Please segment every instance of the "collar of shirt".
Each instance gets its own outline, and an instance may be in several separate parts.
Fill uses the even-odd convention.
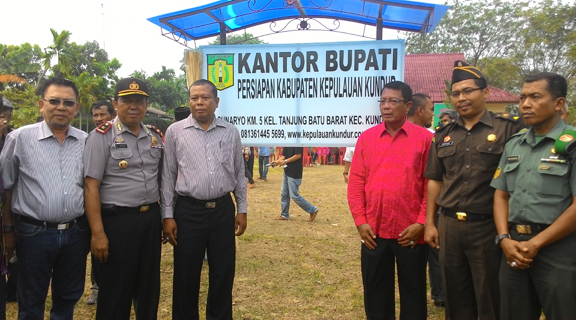
[[[130,129],[119,120],[118,116],[113,120],[112,124],[117,135],[119,135],[125,132],[128,132],[136,136]],[[144,129],[144,125],[141,123],[139,124],[142,130],[140,130],[140,136],[145,135],[147,135],[148,131],[149,130]]]
[[[52,131],[45,121],[40,122],[40,128],[38,136],[38,140],[42,140],[48,138],[53,137],[54,135]],[[73,130],[73,127],[69,125],[66,134],[66,138],[71,137],[72,137],[76,139],[80,139],[81,138],[75,130]]]
[[[545,138],[551,139],[555,141],[562,133],[564,131],[568,129],[572,129],[572,127],[564,123],[564,121],[559,118],[557,122],[554,126],[545,136]],[[530,127],[524,134],[521,138],[520,143],[521,144],[525,142],[532,146],[536,145],[535,135],[533,127]]]
[[[193,127],[195,128],[204,130],[197,122],[194,117],[191,116],[181,121],[186,121],[185,124],[184,128]],[[208,131],[212,129],[217,126],[224,127],[226,127],[226,123],[222,120],[214,116],[214,118],[212,122],[207,131]]]
[[[413,131],[413,128],[417,126],[415,125],[410,122],[405,118],[405,120],[403,124],[400,128],[397,133],[401,132],[402,131],[407,135],[405,136],[410,136]],[[381,125],[380,131],[378,132],[380,137],[386,132],[389,131],[386,129],[385,122],[383,122],[379,125]]]
[[[494,127],[493,120],[493,119],[490,113],[486,108],[484,111],[484,113],[478,122],[480,122],[488,126],[493,127]],[[462,117],[457,117],[456,124],[462,127],[465,127],[464,121],[463,121]]]

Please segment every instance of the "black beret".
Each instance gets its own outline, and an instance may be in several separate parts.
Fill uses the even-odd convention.
[[[481,71],[477,67],[472,66],[465,62],[460,60],[455,61],[452,76],[452,84],[465,80],[470,79],[483,79],[485,84],[485,78]]]
[[[184,107],[179,107],[175,109],[174,108],[175,121],[179,121],[184,119],[188,117],[190,114],[191,113],[190,108]]]

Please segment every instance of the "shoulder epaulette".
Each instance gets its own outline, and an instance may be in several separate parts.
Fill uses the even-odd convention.
[[[102,124],[94,130],[100,133],[105,134],[112,126],[113,125],[109,122],[105,122]]]
[[[495,117],[498,118],[499,118],[507,120],[514,122],[518,122],[520,118],[520,116],[519,115],[515,115],[506,113],[502,114],[499,114]]]
[[[164,138],[163,134],[160,129],[156,128],[155,126],[151,124],[147,124],[146,126],[150,129],[156,132],[161,138],[164,143]]]

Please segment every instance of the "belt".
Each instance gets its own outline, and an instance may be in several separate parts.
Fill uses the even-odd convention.
[[[156,202],[149,204],[140,206],[132,207],[117,206],[112,204],[101,204],[101,211],[110,211],[112,212],[118,210],[118,211],[131,212],[146,212],[155,207],[160,205]]]
[[[19,220],[20,218],[20,223],[21,222],[37,226],[46,227],[44,228],[50,229],[65,230],[73,227],[79,222],[87,219],[85,214],[70,221],[57,223],[58,222],[48,222],[37,220],[33,218],[20,215]]]
[[[444,212],[445,216],[452,218],[459,221],[485,221],[493,219],[493,215],[485,215],[465,212],[452,210],[450,209],[445,209]]]
[[[551,225],[540,224],[530,223],[531,224],[526,223],[520,224],[512,222],[510,222],[509,225],[510,230],[512,230],[519,234],[536,234],[542,231],[548,227]]]
[[[196,199],[191,197],[179,195],[179,199],[181,199],[195,205],[198,205],[203,206],[209,209],[213,209],[220,205],[224,203],[230,198],[230,194],[228,192],[227,194],[221,197],[213,199],[205,200]]]

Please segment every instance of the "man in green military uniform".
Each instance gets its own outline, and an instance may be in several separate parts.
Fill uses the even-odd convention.
[[[498,275],[501,250],[493,244],[493,238],[496,231],[493,219],[493,199],[494,189],[489,186],[496,169],[507,140],[520,129],[519,117],[508,117],[496,115],[486,109],[486,99],[489,93],[486,81],[480,70],[462,61],[456,61],[454,65],[451,88],[451,103],[460,116],[453,122],[436,131],[428,160],[425,177],[429,179],[425,239],[433,248],[439,249],[441,267],[444,277],[447,318],[458,320],[463,319],[499,319],[499,288]],[[434,223],[438,205],[443,208],[437,228]]]
[[[501,319],[539,319],[542,308],[547,319],[576,319],[576,197],[576,157],[574,153],[564,154],[564,144],[572,142],[576,139],[575,132],[565,131],[573,128],[561,121],[560,116],[566,104],[567,81],[558,74],[544,72],[527,77],[520,96],[520,110],[525,121],[532,128],[513,136],[507,144],[491,184],[496,190],[494,197],[494,217],[497,230],[496,241],[503,249],[500,271]]]

